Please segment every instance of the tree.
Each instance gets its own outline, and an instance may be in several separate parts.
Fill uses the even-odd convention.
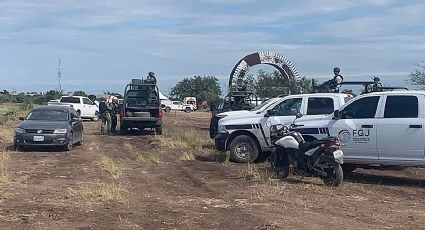
[[[219,82],[217,78],[213,76],[198,76],[200,75],[186,78],[179,82],[171,89],[170,96],[178,98],[181,100],[185,97],[196,96],[199,102],[205,100],[209,103],[218,101],[221,94],[221,90]]]
[[[87,97],[87,95],[84,91],[78,90],[73,92],[73,96],[82,96]]]
[[[411,84],[420,86],[421,88],[425,88],[425,61],[421,61],[423,62],[421,63],[416,64],[417,69],[412,72],[409,74],[409,78],[408,80]]]
[[[60,92],[56,90],[50,90],[46,92],[45,96],[45,100],[48,101],[58,99],[62,96],[64,95]]]
[[[258,70],[256,81],[254,83],[254,87],[257,94],[261,97],[274,97],[285,94],[307,93],[311,92],[311,79],[307,79],[306,77],[303,77],[295,79],[295,82],[290,82],[287,78],[283,77],[279,71],[275,71],[271,73],[267,73],[262,70]]]

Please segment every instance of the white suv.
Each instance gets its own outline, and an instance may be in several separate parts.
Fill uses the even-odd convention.
[[[62,96],[59,100],[58,102],[52,101],[47,104],[50,105],[60,105],[71,106],[79,113],[82,118],[88,118],[94,121],[97,121],[99,117],[99,110],[98,106],[89,99],[89,98],[81,96]]]

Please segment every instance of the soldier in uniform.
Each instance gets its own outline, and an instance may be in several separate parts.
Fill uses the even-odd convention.
[[[149,72],[147,77],[146,80],[149,84],[150,83],[156,84],[157,80],[156,79],[155,73],[153,72]]]
[[[108,110],[107,102],[103,101],[102,100],[99,104],[99,110],[101,121],[101,134],[109,134],[110,132],[111,122],[111,118],[110,114]]]
[[[117,121],[117,114],[119,114],[118,102],[118,98],[114,97],[113,96],[110,105],[111,124],[110,132],[113,133],[117,132],[116,131]]]

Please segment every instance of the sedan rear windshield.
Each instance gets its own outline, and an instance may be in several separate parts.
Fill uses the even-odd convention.
[[[68,113],[66,110],[33,110],[27,117],[26,119],[29,120],[58,121],[65,121],[69,120]]]

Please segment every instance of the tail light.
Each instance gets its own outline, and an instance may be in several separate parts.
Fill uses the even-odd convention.
[[[159,109],[158,112],[158,118],[161,119],[162,119],[163,115],[163,111],[160,107]]]

